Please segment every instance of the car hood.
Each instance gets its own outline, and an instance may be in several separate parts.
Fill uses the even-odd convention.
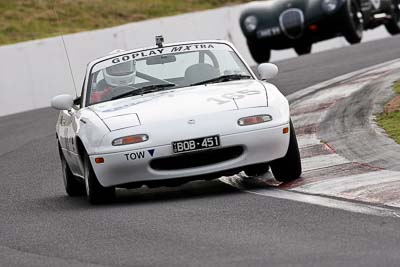
[[[97,104],[88,107],[94,112],[109,126],[110,122],[114,122],[110,124],[120,123],[124,123],[124,119],[117,122],[117,117],[120,118],[130,116],[133,124],[142,125],[159,121],[178,119],[184,117],[233,110],[249,108],[254,107],[267,106],[267,94],[264,86],[259,80],[241,80],[222,83],[218,83],[188,87],[146,94],[142,96],[135,96]],[[116,129],[120,127],[108,127]]]

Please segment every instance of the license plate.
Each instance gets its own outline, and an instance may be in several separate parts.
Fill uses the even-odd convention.
[[[262,38],[276,36],[281,34],[281,31],[280,27],[273,27],[271,28],[262,29],[258,31],[257,32],[257,36],[258,38]]]
[[[193,139],[178,141],[172,143],[174,153],[179,153],[193,151],[211,148],[220,146],[220,140],[218,135],[214,135],[216,136],[211,136]]]

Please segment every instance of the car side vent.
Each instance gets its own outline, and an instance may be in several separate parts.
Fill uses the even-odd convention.
[[[300,9],[292,8],[293,9],[288,9],[283,12],[280,16],[280,25],[282,29],[282,30],[289,38],[294,39],[298,38],[302,35],[304,27],[304,17],[303,13]]]

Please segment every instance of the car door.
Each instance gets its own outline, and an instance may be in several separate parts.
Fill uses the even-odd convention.
[[[79,165],[79,157],[76,145],[77,120],[76,117],[77,111],[74,109],[63,111],[60,113],[59,126],[59,140],[66,160],[72,172],[76,175],[81,176],[81,171]]]

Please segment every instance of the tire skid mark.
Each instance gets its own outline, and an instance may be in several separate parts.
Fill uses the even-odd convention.
[[[341,97],[332,101],[323,102],[316,105],[308,106],[300,106],[298,107],[294,110],[291,113],[292,116],[302,115],[310,113],[320,112],[325,110],[331,107],[341,100],[345,98]]]
[[[359,76],[359,75],[376,71],[388,70],[392,70],[400,67],[400,61],[397,59],[395,59],[390,61],[378,64],[374,66],[369,67],[350,73],[339,76],[330,80],[325,81],[296,92],[288,96],[287,97],[290,103],[293,104],[300,102],[304,99],[309,98],[320,92],[325,91],[328,89],[340,86],[343,83],[347,80],[352,79]]]
[[[348,75],[344,79],[333,82],[320,88],[316,85],[314,93],[300,94],[296,99],[292,99],[292,112],[294,124],[300,140],[299,144],[302,157],[303,175],[299,180],[289,183],[275,185],[283,189],[312,194],[318,194],[354,200],[400,207],[400,173],[387,171],[382,168],[362,162],[355,162],[338,155],[335,147],[319,138],[320,124],[331,109],[344,101],[354,93],[359,91],[376,79],[388,76],[400,65],[400,61],[398,60],[385,65]],[[319,140],[320,145],[309,143],[305,146],[303,140],[314,139],[315,144]],[[272,181],[267,183],[274,185]]]
[[[308,125],[300,127],[296,127],[296,134],[301,136],[302,135],[308,135],[317,133],[319,128],[319,123],[315,123],[315,124]]]

